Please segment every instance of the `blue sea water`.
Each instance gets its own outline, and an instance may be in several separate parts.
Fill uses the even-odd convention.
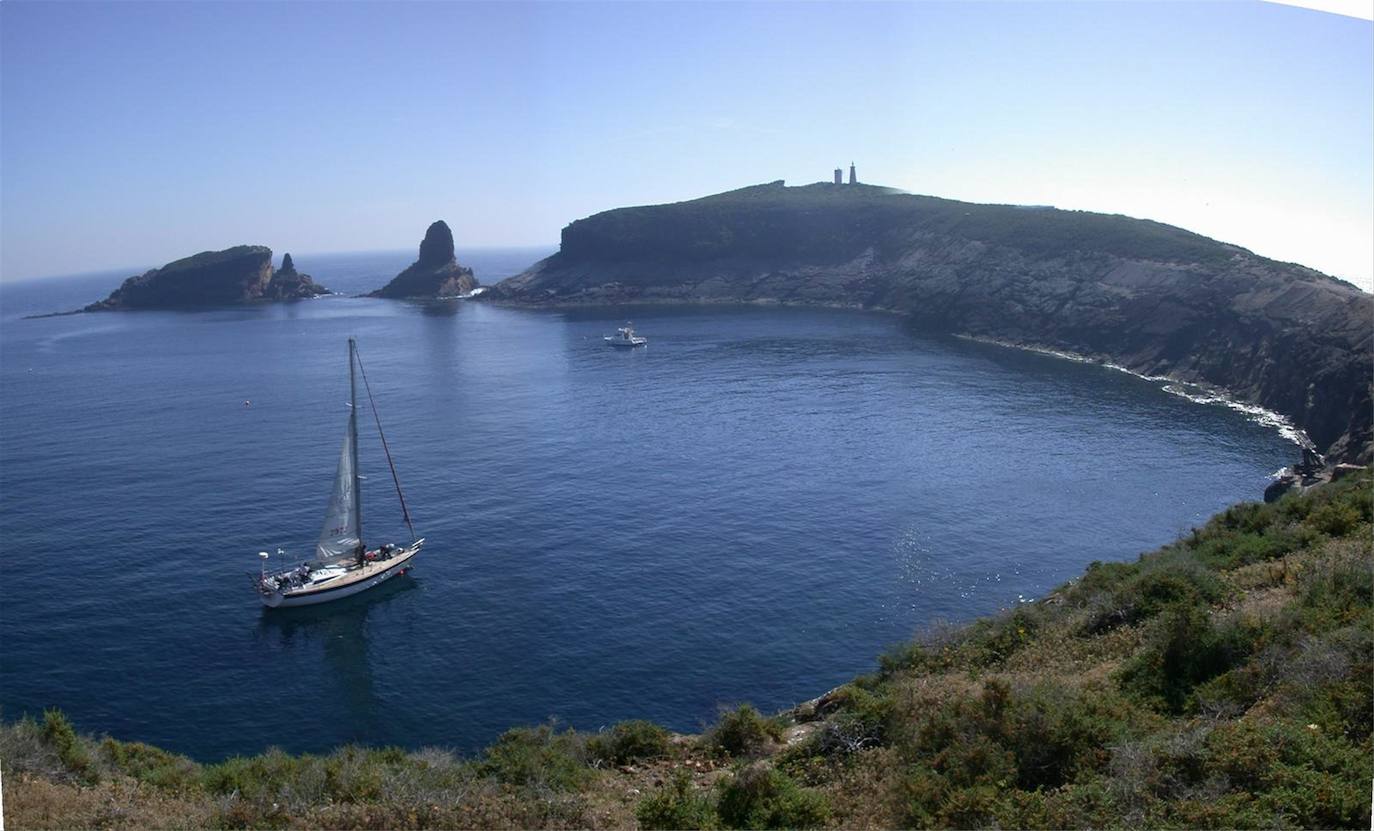
[[[880,650],[937,621],[961,621],[1041,594],[1097,560],[1125,560],[1173,539],[1232,501],[1254,498],[1295,449],[1275,432],[1226,407],[1197,405],[1144,380],[1102,368],[914,331],[894,316],[845,311],[752,307],[519,310],[456,302],[429,304],[336,297],[285,305],[188,313],[138,312],[21,320],[23,314],[75,307],[104,296],[124,274],[0,286],[0,534],[7,554],[0,609],[0,714],[9,719],[58,705],[83,729],[154,743],[207,760],[270,747],[319,752],[343,742],[478,749],[510,726],[556,719],[586,730],[631,717],[694,731],[733,701],[775,710],[809,698],[872,668]],[[356,335],[418,531],[429,540],[412,574],[352,600],[303,610],[263,611],[249,583],[261,549],[306,556],[319,529],[347,412],[346,340]],[[298,267],[335,289],[357,293],[380,285],[414,257],[410,252],[296,257]],[[366,539],[402,540],[405,531],[376,435],[362,422]],[[547,251],[462,253],[486,283],[518,271]],[[643,351],[610,351],[600,339],[629,317],[652,342]]]

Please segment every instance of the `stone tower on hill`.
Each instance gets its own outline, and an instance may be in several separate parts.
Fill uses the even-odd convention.
[[[857,184],[856,170],[853,162],[852,161],[849,170],[849,185]]]
[[[843,174],[842,169],[836,168],[833,173],[834,177],[834,184],[839,185],[843,183]]]

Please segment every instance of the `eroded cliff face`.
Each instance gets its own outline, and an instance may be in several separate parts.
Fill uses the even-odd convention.
[[[1297,265],[1279,263],[1171,226],[1119,216],[954,202],[863,186],[831,185],[785,188],[776,183],[684,203],[608,211],[565,228],[561,251],[490,290],[489,299],[529,303],[774,302],[886,309],[907,314],[921,327],[1085,355],[1136,371],[1218,388],[1235,398],[1284,414],[1309,434],[1319,449],[1342,461],[1374,462],[1370,427],[1374,409],[1374,298],[1348,284]]]
[[[310,297],[329,292],[305,275],[297,274],[293,266],[288,273],[274,273],[272,266],[272,250],[263,246],[238,246],[221,251],[202,252],[128,279],[106,299],[88,306],[82,311],[98,311],[132,309],[181,309],[235,305],[272,300],[286,300]]]
[[[478,286],[478,282],[470,269],[457,264],[452,233],[446,223],[441,220],[431,223],[420,245],[417,261],[400,273],[381,289],[372,292],[367,296],[389,298],[431,298],[456,296],[470,291]]]

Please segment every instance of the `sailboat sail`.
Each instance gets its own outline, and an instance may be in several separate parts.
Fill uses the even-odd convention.
[[[361,543],[358,513],[355,508],[356,502],[354,461],[353,435],[351,429],[344,439],[327,511],[317,546],[317,560],[327,562],[354,558]]]
[[[356,384],[354,372],[355,344],[351,338],[349,344],[350,370],[350,399],[348,424],[324,522],[317,546],[317,560],[324,562],[333,562],[353,558],[361,561],[361,497],[358,472]]]

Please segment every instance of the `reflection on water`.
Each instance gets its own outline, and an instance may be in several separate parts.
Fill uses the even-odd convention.
[[[384,705],[376,691],[368,645],[368,619],[401,596],[417,589],[419,583],[409,574],[401,574],[373,588],[348,598],[311,606],[272,609],[264,607],[256,631],[257,638],[282,651],[298,648],[322,650],[329,676],[326,681],[328,691],[322,696],[339,721],[353,731],[352,741],[367,743],[383,741],[376,727],[384,717]]]

